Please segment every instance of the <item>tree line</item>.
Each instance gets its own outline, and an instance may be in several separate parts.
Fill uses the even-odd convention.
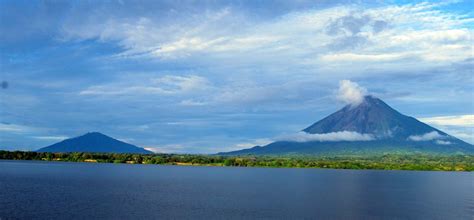
[[[428,170],[451,171],[474,171],[474,155],[441,155],[419,154],[394,154],[359,156],[320,156],[316,155],[312,156],[304,155],[280,156],[254,156],[250,155],[244,156],[195,155],[193,154],[138,154],[116,153],[94,153],[82,152],[60,153],[17,151],[0,151],[0,159],[9,160],[34,160],[55,161],[78,162],[117,163],[144,164],[183,165],[212,166],[264,167],[310,168],[354,169],[373,169],[396,170]]]

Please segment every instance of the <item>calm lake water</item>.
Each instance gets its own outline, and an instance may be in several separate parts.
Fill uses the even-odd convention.
[[[474,174],[459,172],[373,171],[308,169],[259,168],[205,167],[111,164],[19,161],[0,161],[0,219],[16,218],[25,219],[37,218],[54,219],[69,219],[98,218],[120,219],[129,218],[140,219],[175,218],[227,219],[254,218],[277,219],[299,219],[303,218],[320,219],[474,219]]]

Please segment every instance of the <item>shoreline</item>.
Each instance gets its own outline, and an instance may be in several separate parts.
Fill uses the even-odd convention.
[[[143,163],[139,164],[135,163],[122,163],[100,162],[74,161],[50,160],[28,160],[6,159],[0,159],[0,161],[21,161],[44,162],[49,162],[56,163],[54,162],[65,163],[90,164],[111,164],[134,165],[138,165],[161,166],[167,166],[190,167],[212,167],[235,168],[253,168],[276,169],[308,169],[331,170],[344,170],[367,171],[398,171],[421,172],[448,172],[465,173],[469,173],[474,172],[474,170],[432,170],[400,169],[360,169],[342,168],[320,167],[286,167],[282,166],[278,167],[266,166],[229,166],[213,164],[168,164],[170,163],[162,164],[155,164]]]

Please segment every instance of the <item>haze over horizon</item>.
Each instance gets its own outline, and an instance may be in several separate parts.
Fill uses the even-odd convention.
[[[402,113],[417,119],[474,145],[474,63],[472,42],[474,18],[471,1],[438,1],[411,3],[403,1],[385,1],[381,3],[358,3],[350,1],[276,1],[270,7],[263,2],[251,1],[218,2],[202,1],[183,4],[173,1],[144,1],[140,4],[124,1],[95,2],[3,1],[0,10],[0,150],[33,150],[92,131],[98,131],[141,147],[159,152],[192,153],[211,153],[235,150],[269,143],[276,137],[295,133],[350,103],[359,103],[361,96],[370,94],[380,98]]]

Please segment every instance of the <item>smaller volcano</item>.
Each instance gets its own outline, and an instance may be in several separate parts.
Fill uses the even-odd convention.
[[[148,154],[152,152],[136,146],[131,144],[120,141],[98,132],[90,132],[86,134],[78,137],[67,139],[49,146],[37,150],[37,152],[92,152],[115,153],[133,153]]]
[[[357,105],[347,105],[338,111],[313,124],[302,131],[305,138],[305,141],[297,140],[290,140],[278,141],[262,147],[258,146],[253,148],[224,153],[220,153],[227,155],[250,154],[334,154],[347,153],[352,154],[377,152],[377,153],[400,152],[450,153],[459,153],[474,154],[474,146],[465,142],[417,120],[417,119],[402,114],[395,110],[378,98],[371,96],[365,96],[363,101]],[[360,138],[357,140],[348,140],[347,134]],[[346,135],[346,137],[337,140],[338,136]]]

